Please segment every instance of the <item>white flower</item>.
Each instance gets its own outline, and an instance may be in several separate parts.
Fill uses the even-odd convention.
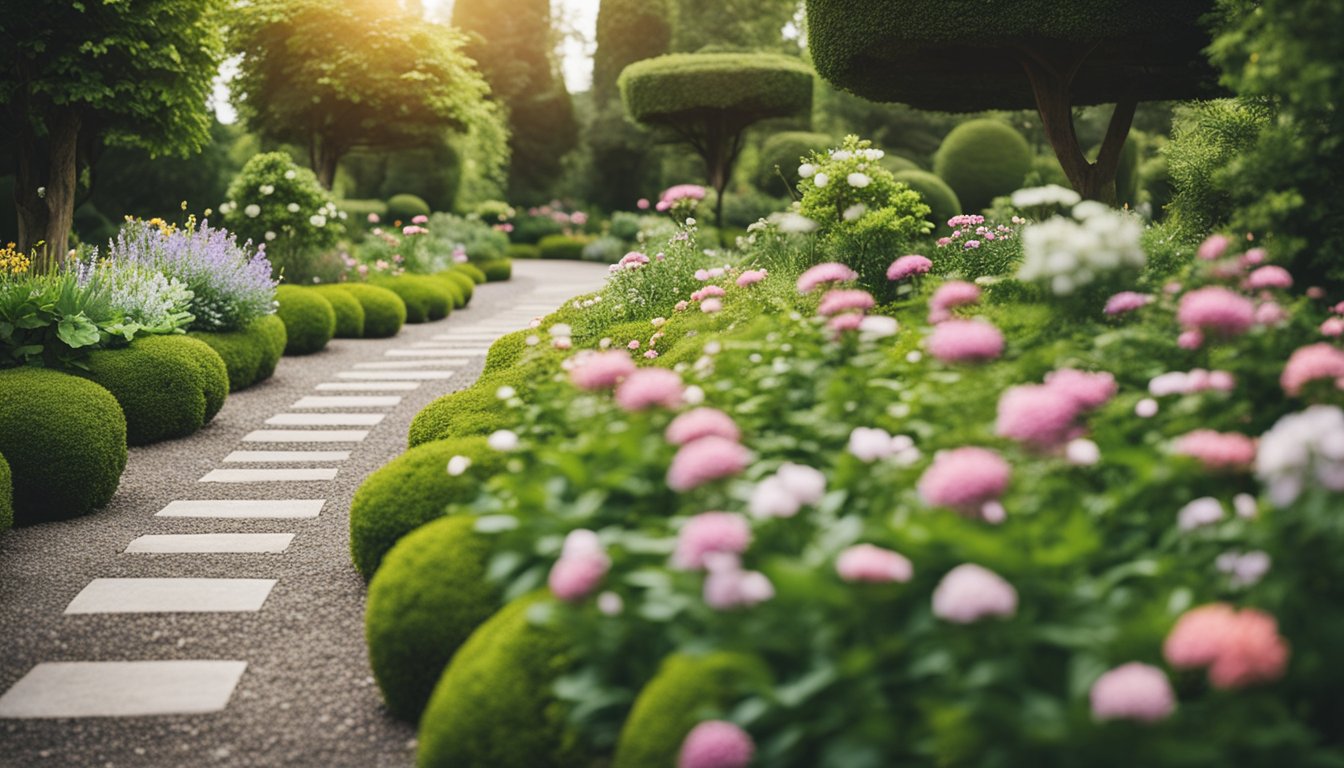
[[[245,207],[244,212],[248,217],[253,218],[257,217],[260,214],[261,210],[260,206],[256,204],[250,204]]]
[[[790,463],[784,463],[777,472],[776,476],[788,491],[802,504],[816,504],[825,496],[826,479],[823,473],[813,467]]]
[[[540,336],[533,334],[525,338],[525,344],[528,346],[535,346],[540,343]]]
[[[815,184],[818,188],[825,188],[829,182],[829,176],[824,172],[822,173],[816,173],[813,180]]]
[[[297,213],[300,209],[299,203],[289,203],[286,207],[287,211],[291,213]]]
[[[274,193],[275,189],[273,185],[268,184],[264,184],[259,186],[259,192],[264,196],[268,196]]]
[[[509,452],[515,450],[519,444],[519,437],[515,432],[508,430],[497,430],[489,435],[487,442],[492,449],[503,452]]]
[[[817,171],[816,166],[811,163],[802,163],[798,169],[798,173],[801,178],[811,178]]]
[[[1225,552],[1216,559],[1215,566],[1217,570],[1230,576],[1233,585],[1239,587],[1247,587],[1256,584],[1268,573],[1272,562],[1267,552],[1257,550],[1245,553]]]
[[[297,172],[293,169],[289,169],[284,174],[284,178],[288,180],[294,180],[297,176]]]
[[[456,455],[449,459],[447,466],[447,473],[451,476],[459,476],[466,472],[472,464],[471,458],[461,455]]]
[[[866,174],[859,172],[854,172],[847,175],[847,181],[850,186],[861,189],[867,187],[871,182],[871,178]]]
[[[327,218],[321,214],[315,214],[308,219],[311,225],[318,228],[324,227],[327,222]]]
[[[1071,440],[1065,447],[1065,456],[1069,463],[1078,466],[1091,466],[1096,464],[1100,461],[1101,455],[1098,445],[1093,441],[1082,438]]]
[[[830,154],[831,158],[836,161],[846,161],[853,158],[853,154],[847,150],[833,150]]]
[[[274,231],[265,231],[264,237],[266,241],[273,241],[277,236]]]
[[[885,156],[885,152],[882,149],[871,148],[862,151],[865,158],[871,161],[876,161],[881,159]]]
[[[1283,416],[1259,441],[1255,468],[1257,477],[1266,484],[1271,502],[1280,507],[1292,504],[1312,480],[1325,489],[1336,492],[1344,491],[1344,411],[1335,406],[1315,405],[1300,412]]]
[[[1156,415],[1159,409],[1159,405],[1157,401],[1151,398],[1144,398],[1136,403],[1135,408],[1135,414],[1141,418],[1150,418]]]
[[[870,315],[863,318],[860,322],[859,328],[860,338],[867,340],[873,340],[890,337],[896,334],[899,329],[899,324],[895,318],[879,315]]]
[[[498,388],[496,392],[496,397],[501,400],[507,400],[512,398],[516,395],[516,391],[514,387],[505,385]]]
[[[887,431],[877,428],[856,427],[850,434],[847,451],[863,462],[870,462],[886,458],[892,455],[894,447],[892,437]]]
[[[623,601],[619,594],[611,591],[605,591],[598,595],[596,603],[598,610],[603,614],[607,616],[615,616],[620,614],[623,610]]]
[[[1217,522],[1223,518],[1225,514],[1222,504],[1216,499],[1212,497],[1201,497],[1186,504],[1178,513],[1178,526],[1183,531],[1188,531]]]
[[[790,213],[773,214],[771,219],[776,222],[781,232],[788,234],[804,234],[814,231],[818,226],[817,222],[800,214],[789,212]]]
[[[691,406],[702,404],[705,399],[705,395],[704,391],[701,387],[694,385],[686,387],[683,393],[683,398],[686,403]]]
[[[785,485],[776,474],[766,478],[755,486],[749,502],[749,512],[755,518],[790,517],[796,515],[802,503]]]
[[[569,324],[561,323],[551,325],[548,331],[551,335],[566,337],[572,336],[572,329]]]
[[[866,205],[859,203],[849,207],[843,212],[842,216],[845,221],[850,222],[854,221],[862,217],[866,212]]]
[[[1140,244],[1143,228],[1137,217],[1114,211],[1102,205],[1103,211],[1092,210],[1084,203],[1074,208],[1086,214],[1081,221],[1058,216],[1041,223],[1027,226],[1022,232],[1023,261],[1017,276],[1023,280],[1048,284],[1056,295],[1067,295],[1107,274],[1123,270],[1138,271],[1146,262],[1146,256]]]
[[[1010,200],[1013,206],[1017,208],[1027,208],[1048,205],[1058,205],[1064,207],[1071,207],[1081,202],[1081,196],[1073,190],[1052,184],[1044,186],[1020,189],[1012,193]]]

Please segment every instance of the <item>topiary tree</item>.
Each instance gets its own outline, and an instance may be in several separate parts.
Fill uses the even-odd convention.
[[[954,190],[966,212],[975,213],[989,206],[995,197],[1008,194],[1019,188],[1031,169],[1033,154],[1025,138],[1013,128],[998,120],[980,119],[961,124],[946,136],[935,157],[934,172]]]
[[[707,53],[703,54],[673,54],[632,64],[623,71],[619,83],[627,113],[638,122],[670,131],[676,137],[692,146],[704,162],[709,182],[717,193],[715,222],[721,222],[724,192],[740,151],[745,130],[761,120],[807,114],[811,110],[813,81],[811,70],[800,61],[779,55],[753,53],[741,54]]]
[[[1199,22],[1214,6],[1214,0],[1023,0],[1017,3],[990,4],[933,0],[811,0],[807,5],[809,44],[818,71],[826,80],[868,99],[900,102],[924,109],[951,111],[1037,108],[1047,137],[1072,185],[1087,198],[1113,200],[1116,164],[1138,101],[1209,97],[1218,93],[1217,76],[1203,55],[1210,38]],[[1087,162],[1073,126],[1073,106],[1116,103],[1097,161]]]
[[[799,186],[798,169],[804,158],[814,152],[823,150],[833,144],[832,138],[826,134],[800,131],[786,131],[771,135],[762,145],[754,181],[757,189],[779,198],[788,195]]]

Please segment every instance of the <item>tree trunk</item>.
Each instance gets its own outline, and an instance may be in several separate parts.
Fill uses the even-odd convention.
[[[47,265],[54,265],[64,260],[68,249],[70,232],[72,228],[75,199],[77,194],[77,159],[78,143],[81,121],[79,114],[72,109],[61,109],[54,113],[49,127],[50,149],[48,180],[45,199],[48,212],[46,235],[46,251]]]
[[[41,162],[42,154],[37,137],[26,114],[20,114],[16,122],[19,130],[17,152],[17,165],[13,193],[17,214],[18,250],[23,253],[31,253],[43,239],[47,230],[48,208],[38,191],[46,186],[46,169]],[[36,267],[41,268],[41,262]]]
[[[333,186],[339,162],[343,153],[339,148],[320,138],[314,137],[312,146],[310,148],[310,160],[318,181],[324,189],[330,191]]]

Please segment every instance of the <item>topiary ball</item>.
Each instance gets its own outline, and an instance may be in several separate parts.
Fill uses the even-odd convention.
[[[187,335],[176,334],[162,337],[149,337],[140,341],[147,341],[153,338],[172,340],[155,343],[176,345],[181,348],[186,358],[193,363],[196,369],[206,405],[203,423],[208,424],[222,408],[230,391],[230,384],[227,366],[219,354],[205,342]]]
[[[570,641],[557,630],[531,621],[533,609],[545,610],[551,602],[547,593],[536,593],[514,600],[480,626],[459,649],[438,682],[421,720],[417,763],[422,768],[446,768],[450,766],[488,766],[492,768],[570,768],[588,763],[566,717],[566,709],[553,693],[553,683],[570,669]]]
[[[770,679],[765,664],[755,657],[736,653],[718,652],[703,656],[673,655],[664,660],[657,674],[643,687],[626,720],[617,743],[612,768],[643,768],[647,766],[674,766],[682,743],[692,728],[706,717],[706,712],[723,713],[747,693],[765,690]]]
[[[482,284],[486,282],[486,275],[480,268],[473,264],[468,262],[454,265],[454,269],[468,276],[477,285]]]
[[[415,324],[443,318],[451,309],[451,297],[447,289],[436,283],[428,284],[423,276],[402,275],[397,277],[379,279],[375,284],[393,292],[401,298],[406,308],[405,322]]]
[[[13,498],[13,480],[11,470],[3,455],[0,455],[0,532],[10,529],[14,521]]]
[[[273,314],[258,319],[249,327],[248,332],[255,335],[263,353],[259,365],[255,383],[270,378],[273,374],[287,345],[287,330],[283,321],[277,315]]]
[[[538,243],[540,258],[548,260],[581,260],[584,247],[588,245],[590,241],[587,237],[578,237],[560,234],[544,236]]]
[[[224,363],[227,371],[230,392],[241,391],[272,375],[286,344],[285,324],[274,315],[267,315],[254,321],[248,327],[238,331],[226,332],[192,331],[189,336],[207,344],[217,353]]]
[[[417,722],[447,664],[472,632],[501,607],[499,592],[485,576],[491,549],[489,540],[474,531],[475,517],[463,515],[443,518],[426,523],[402,538],[388,553],[369,585],[365,622],[370,665],[389,709],[396,718]]]
[[[1009,194],[1020,187],[1032,166],[1032,151],[1024,137],[1009,125],[994,119],[977,119],[960,124],[945,137],[934,158],[934,172],[954,190],[966,213],[977,213],[989,206],[995,197]]]
[[[905,171],[916,170],[922,170],[920,166],[914,161],[900,155],[886,153],[879,161],[879,165],[894,174],[898,174]]]
[[[761,146],[756,172],[753,181],[758,190],[775,197],[783,197],[793,194],[800,181],[798,170],[805,158],[815,152],[823,152],[834,143],[828,134],[798,131],[785,131],[771,135]]]
[[[180,345],[170,336],[152,336],[139,339],[126,348],[97,350],[90,353],[86,370],[77,373],[101,385],[117,399],[126,419],[126,438],[128,445],[142,445],[193,434],[203,426],[207,405],[201,378],[201,369],[191,358],[192,348]]]
[[[927,218],[935,225],[934,233],[946,228],[949,219],[962,213],[961,203],[952,188],[936,175],[923,170],[907,170],[895,173],[894,178],[919,193],[924,202],[932,210]]]
[[[406,225],[416,216],[423,215],[428,216],[431,211],[429,205],[424,199],[412,194],[395,194],[388,199],[386,218],[394,221],[399,221]]]
[[[485,275],[488,282],[499,282],[511,280],[511,261],[507,258],[480,262],[478,265]]]
[[[43,368],[19,368],[0,371],[0,454],[4,455],[12,472],[14,522],[21,525],[80,516],[107,503],[114,494],[127,459],[125,418],[116,398],[102,386],[83,378]]]
[[[429,278],[436,281],[439,286],[447,291],[451,298],[451,309],[457,309],[466,306],[466,297],[459,283],[449,277],[449,273],[445,272],[440,272],[429,276]]]
[[[350,544],[355,567],[366,580],[372,577],[388,550],[403,536],[426,522],[443,516],[448,505],[473,499],[482,483],[502,468],[505,454],[488,447],[485,438],[468,437],[427,443],[411,449],[368,476],[356,491],[350,509]],[[449,461],[456,456],[465,456],[471,463],[466,472],[455,476],[446,471]]]
[[[325,284],[316,286],[311,289],[327,300],[331,305],[336,317],[334,338],[363,338],[365,322],[365,312],[362,305],[343,284]]]
[[[377,286],[361,283],[348,283],[341,286],[359,302],[364,311],[364,338],[383,338],[395,336],[406,321],[408,312],[405,302],[394,292]]]
[[[431,402],[414,417],[409,429],[409,446],[413,447],[449,438],[485,436],[497,430],[507,428],[511,421],[503,411],[497,393],[498,389],[506,384],[515,385],[510,377],[497,375],[481,379],[473,386],[441,397]]]
[[[334,335],[336,327],[336,314],[330,302],[320,294],[310,288],[291,285],[281,285],[276,288],[276,298],[278,303],[277,314],[285,325],[286,339],[284,355],[302,355],[314,353],[323,349]]]
[[[462,306],[469,304],[474,292],[476,282],[464,272],[458,268],[442,271],[435,275],[446,279],[454,284],[462,294],[464,300]]]

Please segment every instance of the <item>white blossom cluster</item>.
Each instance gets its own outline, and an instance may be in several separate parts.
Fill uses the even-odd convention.
[[[1314,405],[1301,412],[1287,415],[1278,420],[1273,427],[1260,438],[1255,467],[1257,477],[1266,485],[1270,499],[1276,506],[1286,506],[1294,502],[1312,481],[1331,491],[1344,491],[1344,411],[1335,406]]]
[[[1055,295],[1068,295],[1110,274],[1126,270],[1140,270],[1147,260],[1140,244],[1143,229],[1139,220],[1095,201],[1083,201],[1074,206],[1072,218],[1056,216],[1041,223],[1027,226],[1022,232],[1023,262],[1017,275],[1022,280],[1046,283]]]

